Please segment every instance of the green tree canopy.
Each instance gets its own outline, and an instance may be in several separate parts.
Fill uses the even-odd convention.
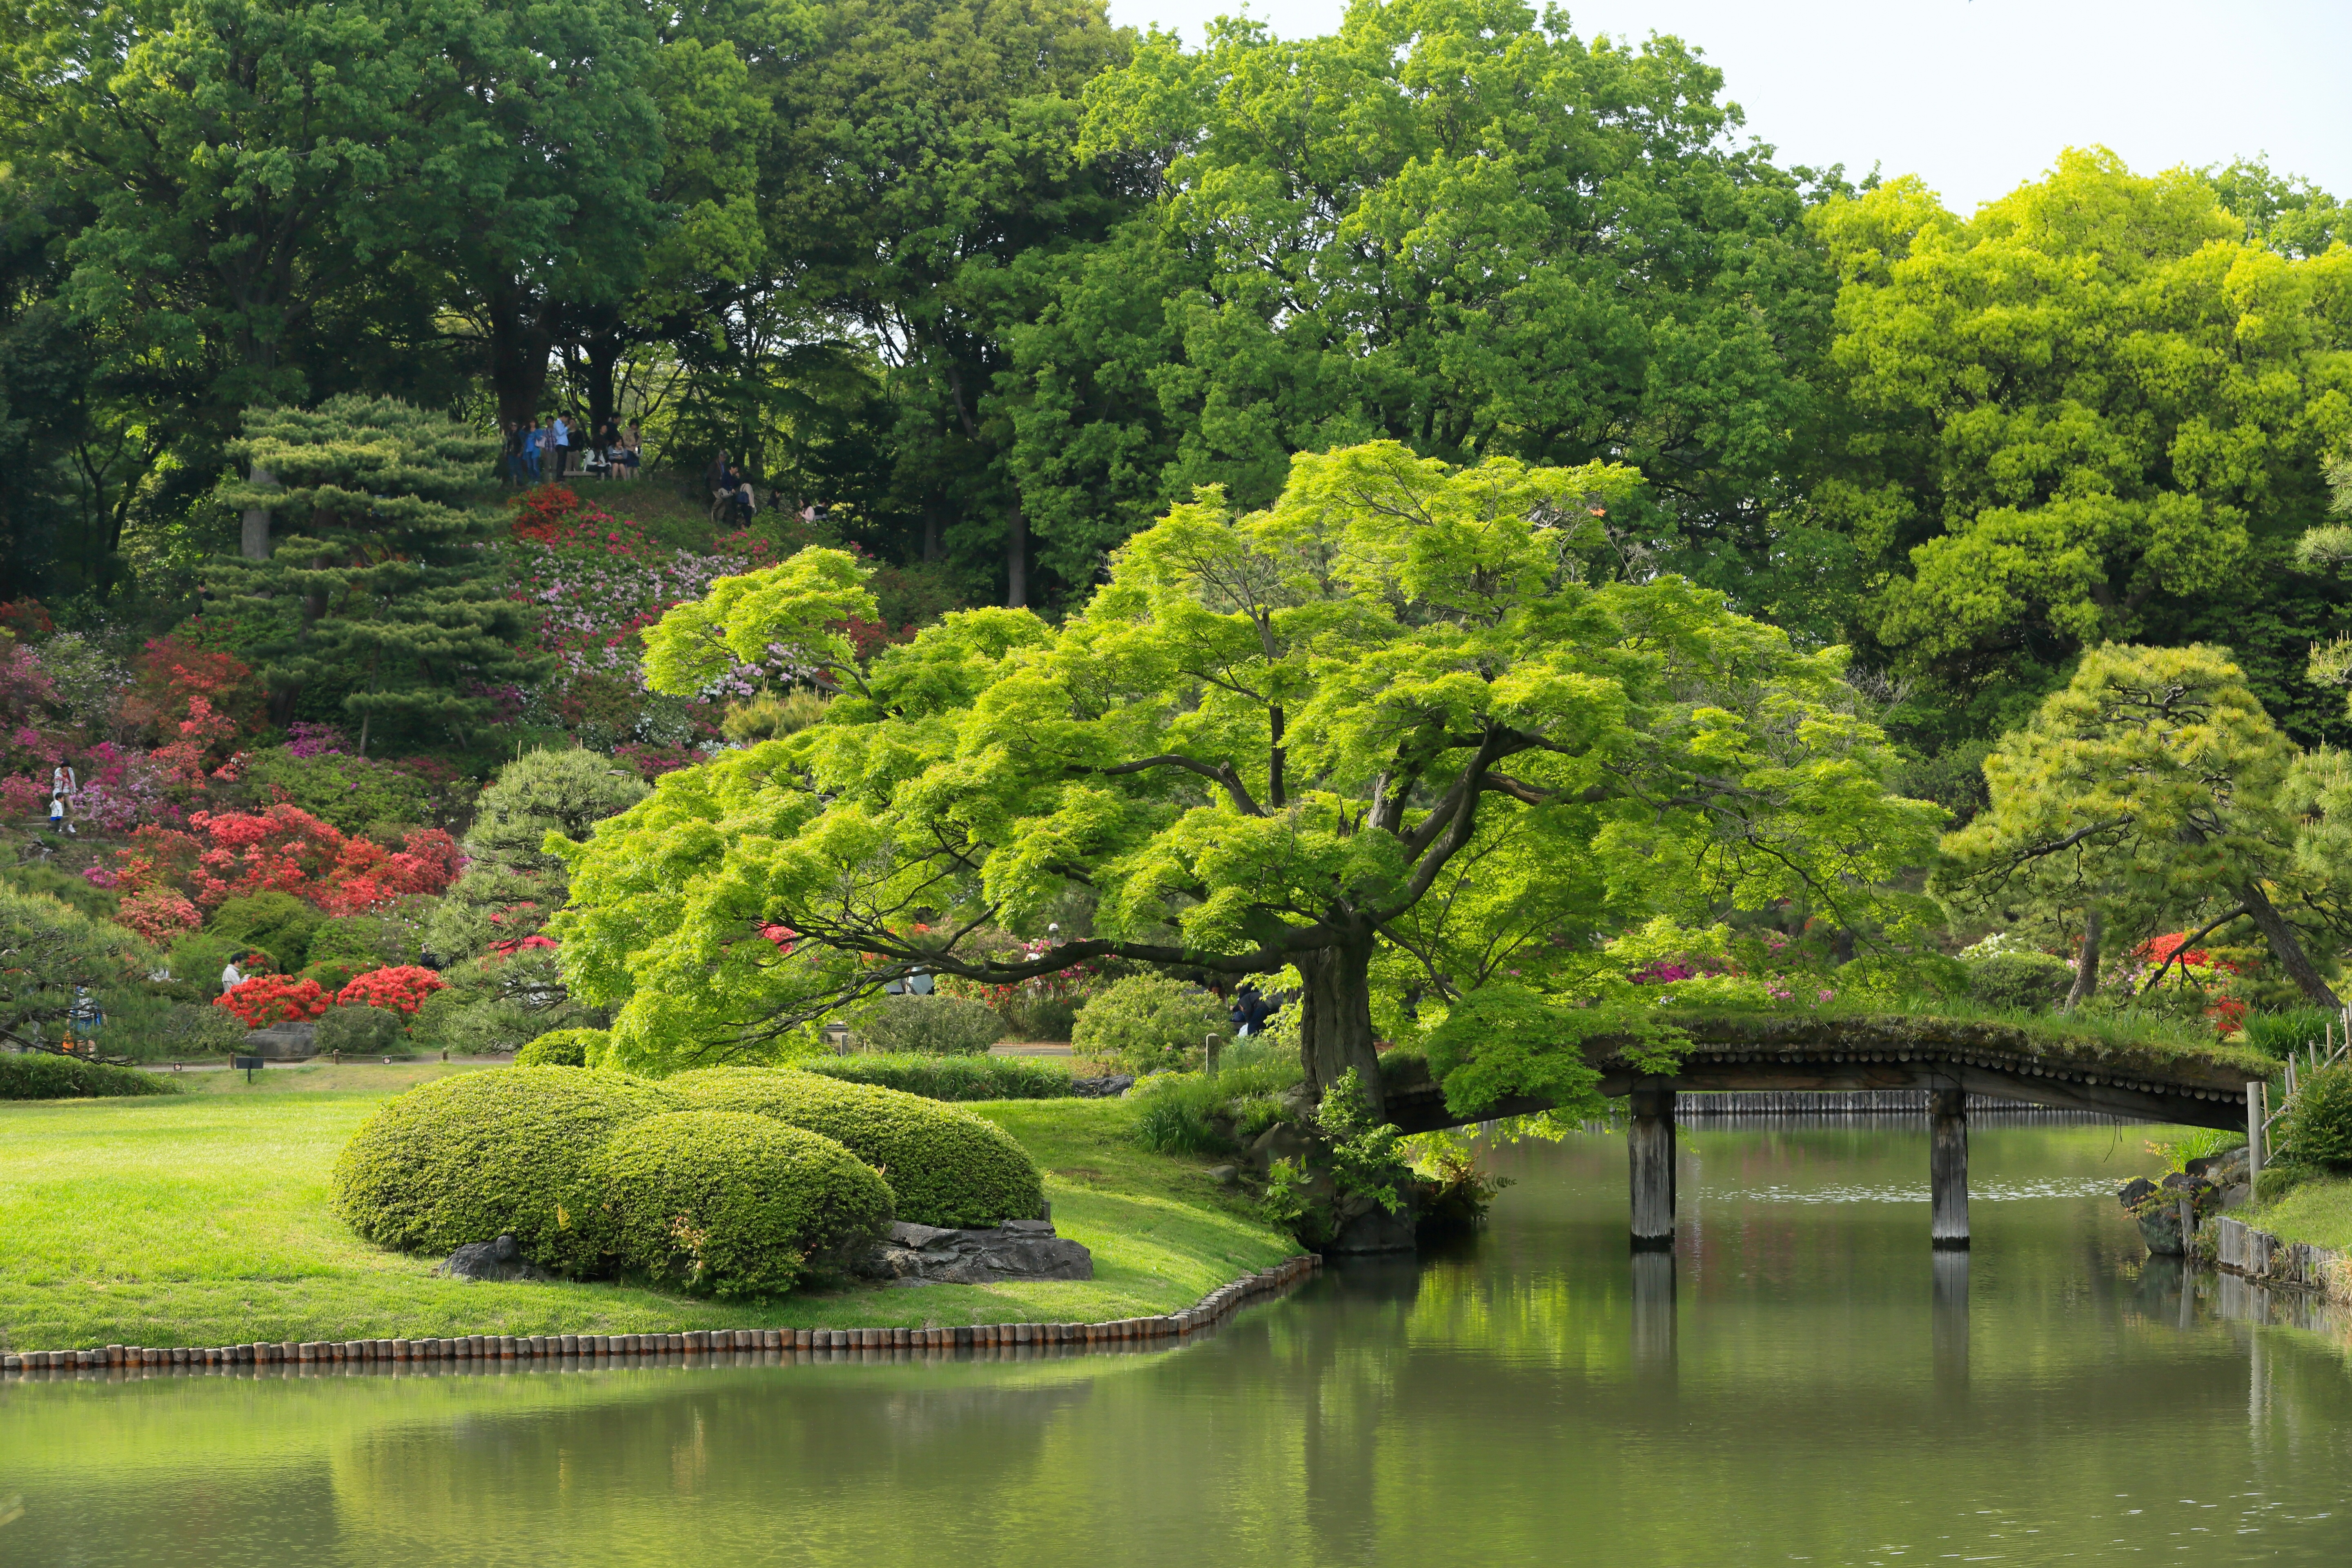
[[[2091,650],[2068,685],[2045,700],[2028,726],[2005,737],[1985,763],[1991,805],[1945,843],[1945,884],[1980,902],[2057,905],[2086,914],[2132,910],[2139,926],[2203,925],[2210,932],[2242,918],[2254,924],[2286,974],[2306,995],[2334,1010],[2341,1004],[2306,946],[2305,933],[2352,933],[2352,885],[2340,857],[2312,854],[2305,846],[2314,808],[2328,798],[2349,804],[2337,752],[2306,758],[2279,731],[2225,651],[2200,646],[2170,650],[2111,645]],[[2095,933],[2084,957],[2096,967]]]
[[[249,409],[234,453],[241,461],[277,475],[278,486],[238,486],[228,495],[232,504],[266,505],[300,519],[300,531],[279,539],[267,562],[225,561],[215,569],[215,583],[241,609],[289,625],[288,636],[256,651],[284,717],[304,687],[325,679],[343,686],[342,711],[360,724],[362,755],[370,730],[385,720],[461,737],[496,706],[490,686],[528,678],[541,666],[525,653],[530,623],[523,606],[508,598],[485,549],[497,520],[467,507],[467,498],[488,481],[498,438],[400,402],[352,395],[312,408]]]
[[[640,779],[610,758],[582,749],[530,751],[506,766],[478,797],[475,818],[463,841],[467,869],[435,910],[425,933],[426,943],[446,962],[472,958],[539,932],[569,891],[565,865],[542,847],[550,832],[572,840],[585,840],[595,825],[635,804],[648,792]]]
[[[123,927],[80,913],[49,895],[0,886],[0,1036],[21,1042],[58,1045],[64,1037],[63,1026],[79,988],[89,988],[107,1014],[140,1010],[146,1001],[137,987],[157,959],[152,949]]]
[[[1853,918],[1875,884],[1927,853],[1937,808],[1888,796],[1882,737],[1852,710],[1839,651],[1807,653],[1683,580],[1603,581],[1596,510],[1630,500],[1639,476],[1620,465],[1543,469],[1502,458],[1461,469],[1385,442],[1299,459],[1275,506],[1239,516],[1212,489],[1130,542],[1086,609],[1058,628],[1017,610],[956,614],[860,671],[826,647],[857,567],[826,551],[717,587],[709,605],[681,608],[655,634],[656,683],[690,684],[710,639],[793,648],[842,689],[823,724],[662,778],[650,797],[563,851],[572,866],[572,902],[555,921],[574,994],[617,1007],[617,1058],[650,1069],[749,1051],[918,966],[1003,983],[1105,956],[1238,977],[1289,971],[1303,987],[1303,1056],[1318,1091],[1351,1068],[1375,1086],[1373,964],[1386,947],[1412,952],[1433,1015],[1478,994],[1517,951],[1517,983],[1570,1001],[1600,938],[1654,919],[1798,897]],[[1605,1016],[1563,1005],[1511,1074],[1488,1072],[1479,1092],[1575,1088],[1576,1039]],[[1091,925],[1029,961],[973,950],[966,939],[985,921],[1037,935],[1074,902],[1092,901]]]
[[[1959,222],[1913,178],[1823,206],[1817,220],[1842,280],[1832,356],[1847,398],[1849,468],[1816,487],[1813,505],[1882,572],[1868,629],[1902,661],[1939,673],[1963,690],[2034,665],[2054,668],[2084,646],[2139,634],[2154,599],[2222,593],[2262,538],[2293,539],[2325,509],[2319,457],[2352,427],[2352,250],[2296,261],[2252,239],[2193,172],[2135,177],[2111,153],[2068,152],[2052,174]]]

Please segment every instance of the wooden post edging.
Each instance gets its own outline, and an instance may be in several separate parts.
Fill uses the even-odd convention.
[[[2240,1276],[2267,1288],[2335,1293],[2343,1256],[2331,1249],[2305,1243],[2294,1243],[2225,1215],[2208,1221],[2214,1233],[2216,1268],[2226,1273]]]
[[[12,1352],[0,1356],[0,1379],[47,1372],[132,1372],[138,1375],[279,1371],[279,1376],[314,1376],[421,1365],[480,1370],[509,1362],[548,1361],[604,1364],[631,1358],[903,1352],[1033,1353],[1150,1348],[1211,1329],[1251,1301],[1288,1289],[1322,1265],[1320,1254],[1304,1253],[1230,1282],[1174,1314],[1090,1323],[1004,1323],[932,1328],[772,1329],[604,1335],[583,1334],[262,1342],[204,1348],[106,1346],[83,1350]]]

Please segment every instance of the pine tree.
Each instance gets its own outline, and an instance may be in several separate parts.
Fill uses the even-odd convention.
[[[315,408],[250,408],[231,453],[241,468],[275,475],[275,485],[233,487],[225,498],[232,506],[257,505],[301,521],[263,561],[224,560],[212,584],[238,608],[275,616],[299,605],[289,635],[255,650],[281,722],[303,687],[331,675],[351,682],[342,707],[359,729],[361,752],[387,723],[444,731],[461,746],[495,705],[490,689],[538,678],[545,665],[520,653],[530,631],[527,609],[506,597],[490,542],[496,518],[466,503],[491,479],[498,438],[395,400],[353,395],[333,398]]]

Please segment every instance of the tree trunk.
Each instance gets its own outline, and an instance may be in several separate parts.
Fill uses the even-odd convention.
[[[2100,910],[2093,906],[2086,914],[2084,932],[2079,946],[2075,976],[2063,1010],[2070,1013],[2089,998],[2095,991],[2102,954],[2103,920]]]
[[[486,310],[489,335],[487,349],[488,376],[495,393],[501,426],[510,426],[536,418],[546,382],[548,356],[553,342],[551,313],[541,308],[520,287],[506,287],[494,293]]]
[[[1019,500],[1013,501],[1008,534],[1007,559],[1008,579],[1007,607],[1020,608],[1027,605],[1027,574],[1028,542],[1025,514]]]
[[[938,560],[940,554],[940,509],[938,495],[934,492],[925,496],[922,510],[922,529],[921,559],[927,563]]]
[[[1371,1022],[1369,970],[1373,950],[1373,935],[1367,928],[1338,946],[1302,955],[1295,962],[1305,984],[1301,1005],[1301,1052],[1308,1089],[1318,1099],[1350,1068],[1354,1068],[1374,1114],[1382,1113],[1384,1100]]]
[[[2341,1012],[2344,1005],[2310,959],[2294,930],[2277,911],[2258,882],[2249,882],[2237,890],[2249,914],[2266,939],[2276,960],[2310,1001],[2333,1012]]]
[[[607,420],[615,415],[614,373],[622,345],[617,331],[600,331],[583,337],[582,347],[585,361],[589,406],[589,428],[591,435],[603,429]]]
[[[267,561],[270,554],[271,511],[263,508],[248,508],[242,513],[241,553],[246,560]],[[251,470],[251,480],[257,485],[274,484],[274,475],[266,468],[256,467]]]

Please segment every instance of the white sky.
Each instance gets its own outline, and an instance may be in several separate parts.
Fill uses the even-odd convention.
[[[1747,133],[1774,144],[1783,163],[1843,164],[1856,180],[1878,162],[1887,174],[1919,173],[1960,214],[2040,174],[2066,145],[2106,144],[2140,173],[2266,153],[2274,170],[2308,176],[2338,195],[2352,199],[2352,0],[1580,0],[1567,6],[1574,32],[1643,40],[1654,32],[1680,36],[1725,72],[1727,97],[1748,111]],[[1244,8],[1239,0],[1108,0],[1115,23],[1171,26],[1195,46],[1208,19]],[[1345,0],[1249,0],[1246,9],[1287,38],[1335,29]]]

